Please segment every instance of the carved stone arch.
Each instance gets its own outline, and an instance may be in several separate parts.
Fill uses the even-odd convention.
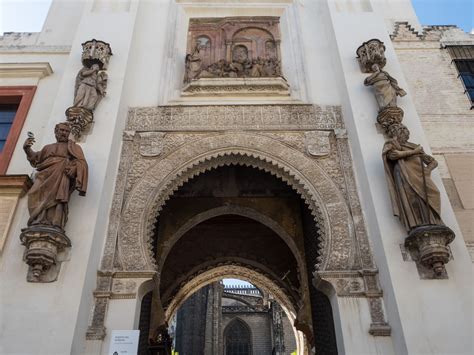
[[[237,27],[232,30],[228,31],[227,34],[229,40],[232,40],[241,36],[241,33],[246,33],[244,32],[253,29],[259,30],[263,32],[269,36],[272,40],[276,40],[280,39],[279,37],[279,33],[277,29],[277,27],[271,28],[264,28],[263,26],[259,26],[254,24],[253,25],[249,24],[248,26],[241,27]]]
[[[152,240],[156,219],[166,202],[177,189],[190,179],[211,169],[227,165],[246,165],[271,173],[289,184],[303,199],[308,206],[319,230],[320,253],[317,268],[321,270],[348,270],[353,265],[355,256],[355,239],[352,217],[342,193],[316,160],[276,139],[255,133],[234,132],[208,135],[184,145],[168,154],[147,170],[145,175],[135,184],[123,208],[118,241],[119,257],[122,267],[128,271],[154,270],[156,266],[152,250]]]
[[[197,214],[189,219],[181,226],[180,226],[163,247],[160,254],[161,260],[158,261],[157,265],[157,269],[159,273],[161,272],[164,264],[169,253],[178,240],[188,231],[197,225],[204,221],[221,215],[230,214],[242,216],[259,222],[274,231],[286,244],[293,254],[297,262],[298,268],[304,280],[307,280],[306,269],[303,258],[303,257],[294,240],[283,227],[274,220],[266,215],[252,208],[234,205],[227,205],[214,208]]]
[[[297,315],[297,306],[276,282],[266,275],[245,265],[234,264],[217,266],[197,275],[181,286],[166,309],[164,318],[168,321],[184,302],[187,298],[203,287],[207,285],[225,278],[235,278],[246,281],[267,292],[272,294],[288,316],[290,320],[295,320]]]

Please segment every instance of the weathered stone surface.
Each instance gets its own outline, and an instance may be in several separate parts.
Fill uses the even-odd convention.
[[[19,199],[28,191],[32,184],[31,179],[26,175],[4,175],[0,177],[0,254],[5,244],[6,240],[16,209]]]

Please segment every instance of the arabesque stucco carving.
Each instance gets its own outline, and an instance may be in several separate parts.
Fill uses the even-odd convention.
[[[326,280],[325,272],[351,271],[367,269],[375,270],[353,173],[350,152],[339,107],[333,106],[324,107],[309,105],[244,105],[240,106],[212,106],[133,108],[129,110],[129,118],[125,129],[121,157],[112,207],[107,238],[102,261],[97,291],[114,297],[113,283],[105,279],[113,279],[114,272],[124,273],[140,278],[155,272],[157,266],[152,253],[152,241],[156,220],[167,201],[179,187],[192,178],[209,170],[226,165],[245,165],[266,171],[283,180],[297,192],[308,205],[319,231],[314,240],[319,239],[320,251],[317,265],[312,266],[321,279]],[[149,138],[144,132],[153,132],[154,145],[160,147],[159,154],[143,154],[144,137]],[[319,134],[310,132],[319,132],[327,138],[321,148],[315,145],[308,151],[308,137]],[[90,329],[102,329],[100,324],[92,324]],[[358,292],[355,296],[366,297],[366,292]],[[343,292],[338,292],[343,297],[348,296]],[[95,335],[90,331],[89,339]],[[334,281],[330,275],[330,284]]]

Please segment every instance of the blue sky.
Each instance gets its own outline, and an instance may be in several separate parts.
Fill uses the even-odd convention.
[[[412,2],[418,17],[422,25],[456,25],[464,30],[464,31],[469,32],[474,28],[474,0],[412,0]]]
[[[474,27],[474,0],[412,0],[417,14],[420,20],[423,25],[456,25],[469,33]],[[4,32],[40,32],[52,0],[0,0],[0,34]],[[20,16],[16,15],[19,13],[23,14]]]

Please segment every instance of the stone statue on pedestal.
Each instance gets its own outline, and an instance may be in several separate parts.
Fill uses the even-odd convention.
[[[397,216],[408,231],[421,225],[436,224],[443,225],[440,216],[441,210],[440,193],[436,186],[431,179],[431,171],[437,167],[437,161],[431,156],[425,153],[420,145],[408,142],[409,132],[407,128],[401,124],[394,124],[388,128],[388,135],[392,138],[385,143],[382,153],[386,175],[394,213]]]
[[[82,44],[83,49],[82,56],[82,67],[76,76],[73,105],[66,110],[67,121],[70,123],[72,135],[77,139],[85,132],[93,121],[94,117],[93,113],[100,101],[106,94],[108,76],[106,71],[112,52],[109,44],[99,40],[92,39]]]
[[[85,66],[78,72],[76,79],[73,107],[81,107],[91,111],[95,109],[101,98],[105,96],[107,84],[107,74],[105,70],[101,70],[99,64],[94,64],[89,68]]]
[[[20,237],[23,243],[27,248],[25,255],[26,262],[30,265],[31,273],[28,277],[29,281],[53,281],[57,276],[56,270],[46,279],[41,279],[50,269],[58,264],[57,255],[65,247],[70,246],[70,242],[64,232],[64,227],[67,221],[68,213],[68,205],[71,194],[75,189],[84,197],[87,188],[88,174],[88,167],[81,147],[69,139],[70,127],[68,123],[58,123],[55,128],[56,143],[46,145],[39,151],[35,152],[30,148],[34,143],[34,137],[30,133],[23,146],[28,160],[37,170],[33,185],[28,194],[28,208],[30,215],[27,228],[23,229]]]
[[[421,146],[408,142],[409,136],[409,129],[402,124],[404,113],[402,109],[397,106],[397,96],[405,96],[406,92],[398,86],[397,80],[381,69],[386,65],[385,48],[384,43],[377,39],[371,39],[357,48],[357,57],[362,73],[373,73],[363,81],[365,86],[373,86],[376,99],[379,109],[377,117],[377,122],[389,138],[384,145],[382,155],[393,211],[408,232],[404,245],[416,263],[422,277],[433,278],[447,278],[445,264],[449,262],[450,252],[448,246],[455,238],[454,232],[442,223],[440,192],[431,178],[431,171],[437,167],[436,159],[424,152]]]

